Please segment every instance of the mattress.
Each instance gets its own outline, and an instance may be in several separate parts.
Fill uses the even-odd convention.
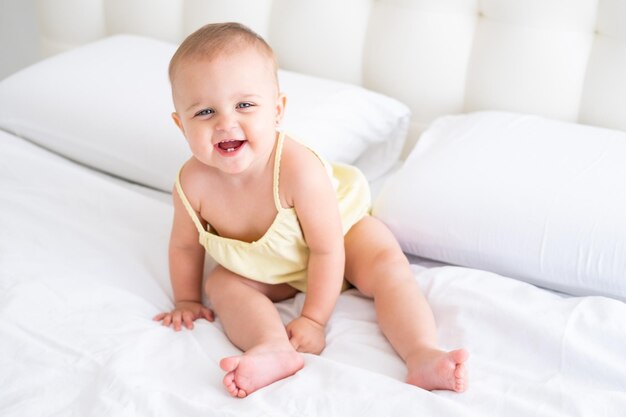
[[[172,209],[168,194],[119,180],[61,157],[13,135],[0,131],[0,415],[5,416],[173,416],[254,416],[486,416],[620,416],[626,409],[626,328],[617,317],[626,317],[626,303],[601,296],[570,297],[493,273],[411,258],[413,273],[434,311],[442,348],[466,347],[469,351],[470,389],[462,394],[443,391],[426,391],[403,383],[404,365],[377,328],[372,302],[353,289],[342,294],[327,329],[327,346],[320,356],[305,355],[305,367],[295,375],[257,391],[245,399],[231,398],[222,386],[219,359],[239,352],[225,337],[220,322],[198,321],[194,329],[175,332],[151,320],[154,315],[173,306],[167,266],[167,246]],[[285,323],[297,316],[304,300],[302,294],[276,305]]]

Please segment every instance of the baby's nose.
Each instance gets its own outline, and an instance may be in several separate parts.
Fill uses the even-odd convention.
[[[231,113],[223,113],[218,116],[216,127],[217,129],[223,131],[229,131],[233,129],[237,124],[236,116]]]

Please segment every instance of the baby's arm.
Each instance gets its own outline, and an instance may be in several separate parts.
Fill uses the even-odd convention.
[[[303,153],[295,153],[295,157],[290,159],[290,164],[295,163],[289,183],[291,191],[287,190],[292,197],[310,253],[308,268],[307,293],[301,315],[287,326],[291,342],[298,351],[319,354],[325,346],[325,326],[331,315],[342,287],[345,262],[344,243],[340,216],[335,192],[327,172],[317,157],[305,148]]]
[[[170,276],[175,304],[173,311],[161,313],[155,316],[154,320],[161,321],[166,326],[172,325],[177,332],[183,325],[189,329],[193,329],[193,321],[199,318],[203,318],[213,321],[213,313],[207,308],[202,305],[202,293],[201,286],[205,251],[203,247],[198,244],[198,233],[183,204],[175,189],[173,193],[174,207],[174,216],[169,245],[169,260]]]

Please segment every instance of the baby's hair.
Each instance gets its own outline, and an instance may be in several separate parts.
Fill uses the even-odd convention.
[[[188,36],[180,45],[170,61],[169,68],[169,75],[170,83],[172,83],[177,69],[180,63],[189,58],[210,60],[223,53],[227,54],[241,50],[247,47],[253,47],[266,56],[272,63],[275,75],[277,71],[277,63],[275,55],[272,49],[266,41],[259,35],[243,24],[235,22],[229,22],[225,23],[219,23],[207,24]]]

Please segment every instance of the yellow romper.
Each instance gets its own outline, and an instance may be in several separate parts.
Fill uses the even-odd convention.
[[[199,242],[216,262],[225,268],[246,278],[269,284],[277,284],[286,283],[302,292],[307,292],[307,270],[309,251],[294,208],[282,208],[279,197],[279,185],[280,163],[285,133],[281,132],[278,137],[274,162],[273,193],[277,214],[272,224],[263,236],[256,241],[247,242],[220,236],[213,231],[209,224],[205,230],[186,197],[180,183],[180,170],[176,180],[176,189],[185,207],[199,232]],[[370,203],[370,195],[369,184],[363,175],[357,168],[342,164],[334,164],[330,166],[320,158],[333,180],[338,200],[344,236],[356,222],[369,213]],[[344,289],[348,287],[344,279]]]

